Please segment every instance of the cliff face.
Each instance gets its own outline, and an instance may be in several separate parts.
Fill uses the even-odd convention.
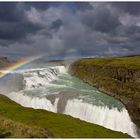
[[[98,88],[99,90],[104,92],[120,100],[126,107],[127,108],[132,120],[133,120],[138,127],[140,127],[140,63],[136,65],[136,62],[140,62],[140,57],[135,58],[131,57],[133,58],[128,58],[128,60],[125,58],[113,58],[105,59],[106,58],[99,59],[82,59],[77,61],[72,64],[71,65],[69,69],[70,74],[76,76],[89,84]],[[129,61],[132,60],[134,61]]]

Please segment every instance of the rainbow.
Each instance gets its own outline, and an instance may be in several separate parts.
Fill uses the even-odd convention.
[[[39,55],[37,56],[33,56],[27,57],[23,59],[20,61],[18,61],[18,62],[11,65],[10,66],[3,69],[2,70],[0,73],[0,78],[4,77],[5,76],[11,72],[22,66],[23,66],[33,61],[43,57],[45,55]]]

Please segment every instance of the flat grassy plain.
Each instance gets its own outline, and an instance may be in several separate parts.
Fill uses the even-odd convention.
[[[0,95],[0,137],[2,138],[6,137],[7,138],[48,138],[46,137],[55,138],[130,138],[130,136],[126,134],[124,134],[120,132],[116,132],[97,125],[85,122],[75,118],[68,116],[62,114],[49,112],[44,110],[37,109],[37,110],[30,108],[26,108],[21,106],[13,101],[2,95]]]
[[[140,56],[134,56],[132,57],[125,57],[109,58],[94,58],[96,59],[92,58],[82,59],[79,61],[78,62],[79,64],[86,65],[93,65],[100,66],[104,67],[102,66],[109,67],[121,67],[126,68],[133,69],[137,70],[135,69],[140,69]]]

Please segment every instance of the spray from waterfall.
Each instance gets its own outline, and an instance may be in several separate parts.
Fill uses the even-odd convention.
[[[9,73],[15,70],[20,67],[25,65],[31,62],[43,57],[45,55],[36,55],[38,56],[33,56],[27,57],[21,60],[22,61],[18,61],[18,62],[13,64],[8,67],[5,68],[0,71],[0,78],[4,77],[5,76]]]

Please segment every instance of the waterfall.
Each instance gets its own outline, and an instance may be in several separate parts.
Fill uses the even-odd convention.
[[[50,111],[57,113],[61,113],[75,117],[88,122],[100,125],[113,130],[120,131],[124,133],[128,133],[130,135],[134,137],[138,137],[136,131],[136,126],[131,120],[127,111],[124,106],[120,111],[117,107],[112,106],[111,108],[103,103],[109,100],[104,101],[102,104],[96,105],[91,103],[84,99],[89,96],[90,98],[92,92],[95,92],[94,89],[86,89],[82,86],[78,87],[73,79],[73,82],[71,77],[67,73],[67,69],[63,66],[49,66],[51,67],[42,68],[28,69],[17,71],[14,74],[12,73],[7,77],[0,82],[0,89],[1,93],[3,93],[11,99],[23,106],[27,107],[31,107],[37,109],[42,109]],[[89,90],[88,96],[84,96],[83,99],[79,99],[87,90]],[[100,99],[95,96],[95,102]],[[112,99],[110,96],[106,95],[106,98]],[[109,104],[112,105],[113,101]],[[82,81],[79,81],[80,85]],[[54,84],[54,80],[56,83]],[[100,95],[100,93],[97,94]]]
[[[138,137],[137,135],[136,128],[135,124],[132,122],[126,109],[124,108],[120,111],[116,108],[109,109],[108,107],[100,106],[95,106],[91,104],[85,103],[80,100],[74,99],[68,99],[67,102],[64,107],[65,108],[63,114],[69,115],[91,123],[97,124],[113,130],[118,131],[129,134],[130,135],[134,137]],[[20,104],[25,107],[31,107],[35,109],[42,109],[57,113],[59,108],[60,111],[60,106],[58,105],[59,99],[56,95],[56,97],[53,103],[48,99],[46,98],[32,97],[14,92],[12,93],[7,95],[9,98]]]
[[[109,109],[108,107],[100,106],[94,106],[90,104],[81,102],[82,101],[76,100],[69,100],[65,108],[64,114],[67,114],[85,121],[96,124],[100,125],[105,127],[116,131],[120,131],[124,133],[128,133],[130,135],[134,137],[137,137],[136,128],[135,124],[132,122],[126,109],[124,107],[120,112],[117,108],[113,108]]]

